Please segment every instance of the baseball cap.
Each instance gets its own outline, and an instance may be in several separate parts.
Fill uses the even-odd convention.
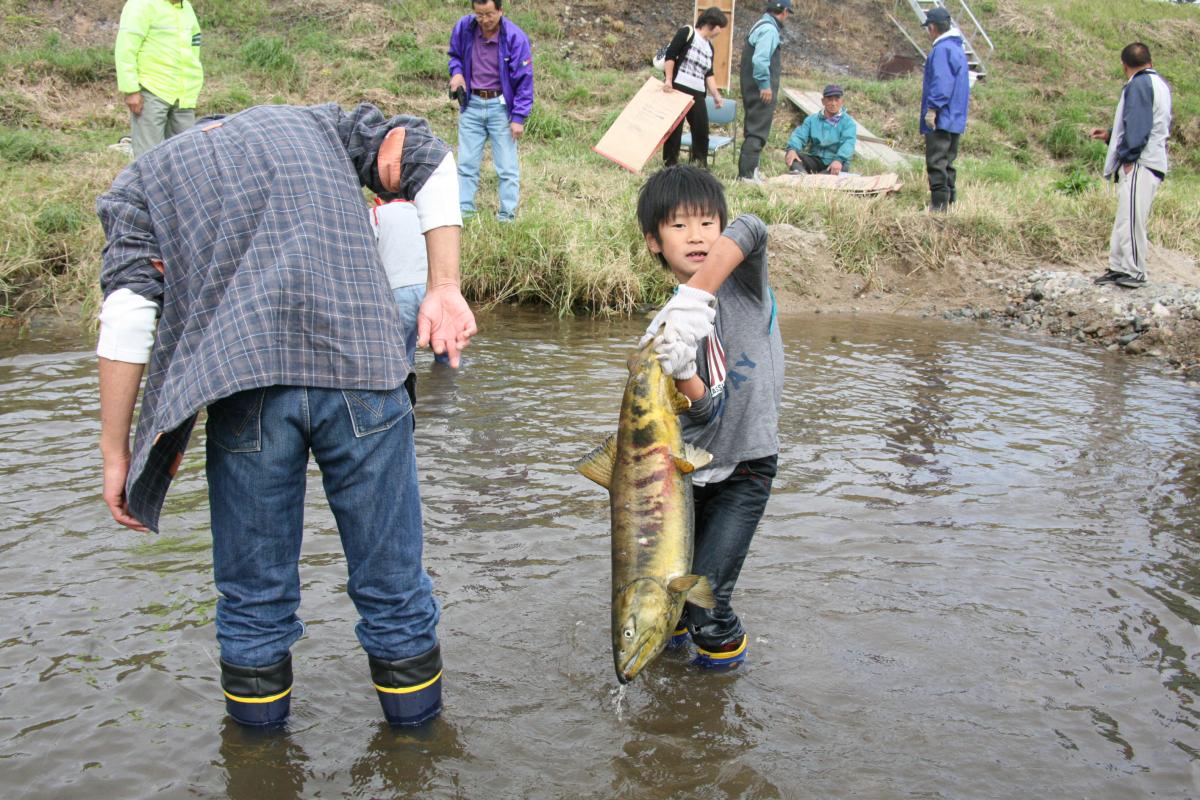
[[[791,0],[772,0],[768,3],[767,10],[777,12],[783,10],[792,11],[792,4]]]
[[[951,24],[951,17],[948,11],[944,8],[939,6],[930,9],[926,15],[924,25],[927,26],[934,23],[947,24]]]
[[[836,84],[830,84],[824,87],[822,95],[824,97],[839,96],[843,96],[844,92],[841,86]]]

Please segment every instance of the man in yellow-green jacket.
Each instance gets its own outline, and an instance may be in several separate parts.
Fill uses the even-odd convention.
[[[115,56],[118,87],[131,113],[132,149],[135,158],[169,137],[185,130],[194,124],[196,103],[203,83],[203,71],[200,61],[201,30],[190,0],[127,0],[122,11],[115,47]]]

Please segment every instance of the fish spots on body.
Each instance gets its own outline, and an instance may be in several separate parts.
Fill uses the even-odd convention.
[[[643,489],[657,482],[664,481],[669,476],[669,472],[665,467],[651,473],[644,477],[635,479],[633,484],[636,489]]]

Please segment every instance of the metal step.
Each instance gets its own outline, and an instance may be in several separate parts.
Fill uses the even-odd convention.
[[[964,30],[953,21],[952,15],[952,24],[958,27],[963,36],[964,48],[969,70],[976,74],[976,79],[984,79],[988,73],[981,57]],[[928,11],[936,7],[947,8],[943,0],[909,0],[909,4],[918,20],[919,24],[923,25]],[[979,33],[994,50],[990,39],[972,12],[966,0],[959,0],[960,4],[975,26]]]

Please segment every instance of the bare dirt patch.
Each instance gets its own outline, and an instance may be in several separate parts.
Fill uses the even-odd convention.
[[[1136,290],[1094,285],[1091,279],[1105,270],[1108,260],[1100,255],[1076,264],[974,263],[952,256],[943,268],[934,270],[897,264],[882,265],[870,276],[843,273],[833,265],[826,235],[787,225],[770,226],[772,275],[779,307],[782,312],[896,314],[988,321],[1007,327],[1038,331],[1128,353],[1158,358],[1190,380],[1200,381],[1200,265],[1188,254],[1152,245],[1147,285]]]

